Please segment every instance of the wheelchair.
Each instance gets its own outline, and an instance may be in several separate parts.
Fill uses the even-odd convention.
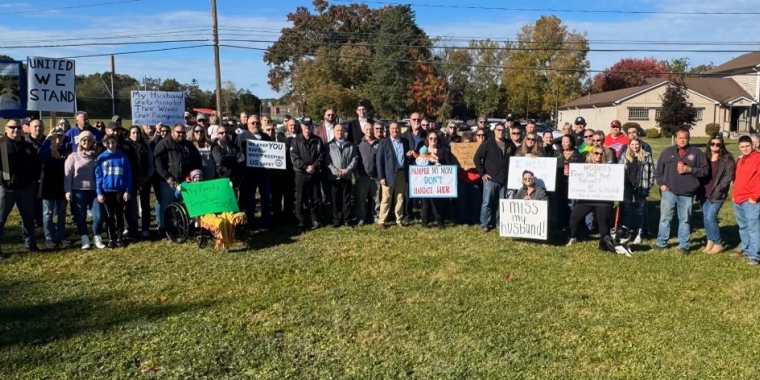
[[[180,202],[172,202],[166,209],[164,213],[164,222],[166,235],[173,243],[182,244],[192,237],[197,243],[199,248],[205,248],[209,242],[214,240],[214,236],[210,232],[200,228],[194,218],[190,218],[185,205]]]

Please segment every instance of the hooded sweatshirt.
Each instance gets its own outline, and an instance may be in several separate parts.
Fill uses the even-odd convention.
[[[113,152],[106,150],[97,159],[95,165],[95,170],[96,190],[98,195],[108,192],[129,192],[132,184],[132,178],[129,161],[122,151],[117,150]]]

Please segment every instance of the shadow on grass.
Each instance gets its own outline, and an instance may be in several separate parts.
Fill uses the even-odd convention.
[[[39,285],[31,282],[0,282],[0,295],[4,301],[0,308],[0,351],[16,345],[40,345],[72,337],[89,332],[98,331],[104,332],[120,325],[140,320],[147,321],[162,319],[168,316],[210,307],[218,301],[208,302],[173,304],[163,303],[158,299],[151,303],[135,303],[115,293],[44,302],[25,302],[29,295],[44,294],[45,290],[39,289]]]
[[[301,231],[294,224],[286,224],[281,226],[277,226],[270,229],[261,229],[250,231],[246,231],[239,235],[238,239],[247,245],[243,248],[229,250],[230,253],[240,253],[252,250],[258,250],[281,245],[296,243],[296,237],[300,235]]]

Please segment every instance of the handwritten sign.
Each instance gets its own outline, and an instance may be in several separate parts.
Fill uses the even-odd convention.
[[[26,116],[26,102],[25,81],[21,80],[22,62],[14,61],[0,62],[0,118],[22,118]]]
[[[428,165],[424,166],[410,166],[409,171],[409,198],[455,198],[458,196],[457,183],[457,166],[453,165],[443,165],[439,166],[433,165]]]
[[[523,186],[522,179],[522,173],[526,170],[530,171],[534,173],[536,185],[543,187],[548,191],[555,191],[556,186],[557,164],[557,157],[511,157],[509,165],[508,180],[507,189],[519,189]]]
[[[75,79],[75,60],[37,57],[27,57],[28,73],[27,77],[28,91],[28,99],[27,110],[34,111],[76,112]]]
[[[238,205],[229,179],[224,178],[220,179],[182,184],[180,188],[183,203],[186,207],[190,217],[223,212],[239,212]]]
[[[500,236],[505,237],[525,238],[539,240],[547,240],[548,230],[548,201],[505,199],[500,200],[500,201],[500,211],[499,232]]]
[[[286,170],[286,147],[285,143],[266,141],[253,140],[249,139],[247,142],[246,162],[248,167],[275,169]]]
[[[450,148],[452,156],[454,157],[458,164],[463,170],[467,170],[475,168],[474,162],[473,158],[480,144],[476,143],[451,143]]]
[[[620,201],[624,200],[624,188],[625,166],[620,164],[578,164],[572,163],[569,167],[569,180],[568,199]]]
[[[184,124],[185,96],[185,92],[147,91],[131,91],[132,125],[154,125],[161,123],[168,125]]]

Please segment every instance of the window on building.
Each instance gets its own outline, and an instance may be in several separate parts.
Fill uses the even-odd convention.
[[[629,108],[628,111],[628,119],[631,120],[648,120],[649,118],[648,112],[648,108]]]
[[[659,108],[657,108],[655,114],[655,120],[659,119],[659,118],[661,114],[661,109]]]
[[[697,108],[696,111],[696,120],[699,121],[703,120],[704,108]]]

